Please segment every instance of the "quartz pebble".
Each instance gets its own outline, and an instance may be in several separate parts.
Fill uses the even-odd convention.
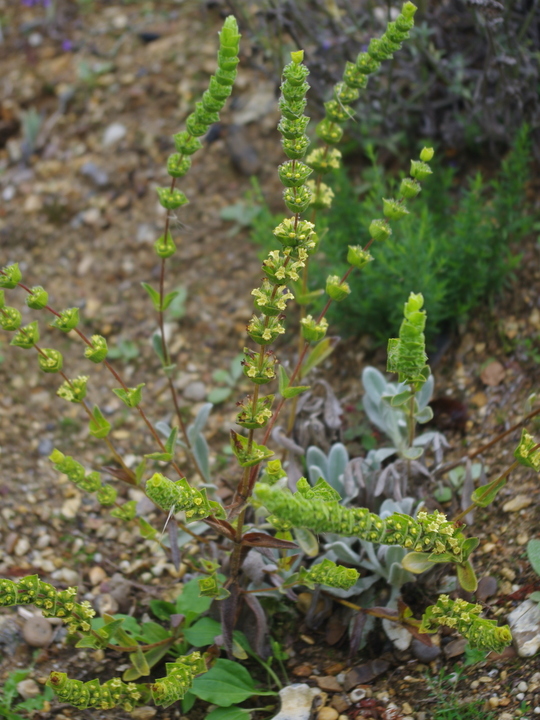
[[[36,697],[40,694],[41,690],[37,683],[32,679],[25,679],[17,684],[17,691],[23,698],[25,700]]]
[[[317,716],[318,720],[338,720],[339,714],[335,708],[331,707],[324,707],[319,711]]]
[[[27,619],[23,627],[22,633],[25,640],[30,647],[45,647],[50,644],[53,636],[53,630],[50,623],[44,618],[37,615]]]
[[[521,681],[517,686],[518,691],[521,692],[527,692],[528,688],[528,683],[524,681]]]
[[[504,512],[516,512],[522,509],[529,507],[532,503],[532,498],[529,496],[520,494],[515,497],[504,504],[502,508]]]
[[[157,713],[157,709],[153,707],[147,706],[136,708],[130,712],[130,715],[133,720],[151,720]]]

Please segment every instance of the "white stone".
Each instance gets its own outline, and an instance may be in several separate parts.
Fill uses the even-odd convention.
[[[524,657],[530,657],[534,655],[540,647],[540,606],[536,603],[529,600],[525,600],[508,615],[508,623],[512,632],[514,643],[519,656]]]
[[[25,700],[36,697],[40,694],[41,690],[37,683],[31,679],[25,679],[17,684],[17,691],[23,698]]]
[[[102,142],[105,147],[110,146],[116,143],[125,137],[127,132],[127,128],[122,124],[117,122],[111,124],[105,129]]]
[[[281,703],[281,711],[271,720],[309,720],[311,715],[314,698],[322,692],[317,688],[312,688],[305,684],[295,684],[282,688],[279,692]]]
[[[387,636],[398,650],[406,650],[410,645],[412,640],[412,636],[406,628],[391,621],[383,619],[382,623],[385,632]]]
[[[14,549],[14,553],[18,558],[27,554],[30,548],[30,544],[27,538],[23,537],[18,540]]]

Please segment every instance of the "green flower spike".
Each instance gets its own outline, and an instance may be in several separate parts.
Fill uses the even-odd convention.
[[[262,316],[261,317],[253,316],[247,327],[247,331],[251,339],[258,345],[268,345],[273,343],[280,335],[285,333],[285,328],[281,320],[282,316],[280,315],[276,317]]]
[[[90,631],[90,621],[95,612],[87,601],[78,603],[73,600],[77,593],[77,588],[71,587],[63,591],[58,591],[51,585],[41,581],[37,575],[22,577],[18,583],[5,579],[0,579],[0,607],[6,607],[16,605],[33,605],[41,610],[43,617],[60,617],[68,627],[68,632],[72,634],[78,631],[86,632]]]
[[[500,653],[513,641],[509,625],[498,627],[496,621],[479,617],[483,609],[481,605],[469,603],[461,599],[452,600],[446,595],[440,595],[436,604],[428,607],[423,616],[421,625],[419,629],[421,633],[435,633],[440,626],[444,626],[457,629],[469,642],[470,646],[481,650],[489,650]]]
[[[90,376],[79,376],[78,378],[64,382],[57,391],[58,396],[72,403],[81,403],[87,395],[87,384]]]
[[[426,381],[430,373],[425,350],[425,338],[424,331],[426,320],[426,312],[422,308],[424,301],[422,294],[411,293],[407,302],[404,307],[404,319],[401,325],[398,338],[390,339],[388,343],[388,353],[387,372],[399,372],[399,381],[412,385],[418,390]]]
[[[269,281],[276,285],[281,285],[288,279],[295,281],[299,281],[299,275],[298,270],[305,266],[305,262],[301,260],[291,262],[289,258],[285,255],[281,255],[280,250],[270,251],[267,258],[263,262],[263,270]]]
[[[125,389],[121,388],[113,388],[113,392],[116,396],[120,398],[125,405],[131,408],[138,406],[142,400],[142,389],[145,385],[145,383],[141,383],[134,388],[129,388]]]
[[[22,278],[22,274],[17,263],[9,265],[2,268],[2,272],[0,274],[0,288],[11,289],[15,288]]]
[[[341,282],[339,276],[335,275],[329,275],[326,281],[326,292],[334,301],[339,302],[345,299],[350,292],[350,286],[345,282]]]
[[[369,227],[369,231],[370,235],[374,240],[379,241],[383,241],[388,239],[391,235],[392,231],[388,224],[385,220],[381,219],[376,219],[371,222]]]
[[[197,138],[193,137],[186,131],[183,131],[174,135],[173,138],[177,152],[183,155],[191,155],[203,147],[202,143]]]
[[[536,472],[540,472],[540,449],[533,450],[538,444],[530,434],[524,429],[523,429],[518,447],[514,450],[514,456],[518,461],[519,463],[536,471]]]
[[[241,467],[251,467],[271,458],[274,453],[266,447],[253,442],[249,448],[249,442],[247,437],[242,436],[231,429],[231,447]]]
[[[158,187],[156,190],[158,194],[160,204],[165,208],[169,210],[174,210],[188,203],[188,201],[184,193],[176,189]]]
[[[307,315],[305,318],[301,319],[301,327],[302,337],[308,342],[318,342],[324,338],[327,332],[328,323],[325,317],[318,323],[311,315]]]
[[[13,307],[5,306],[0,311],[0,327],[7,331],[15,331],[20,327],[22,320],[22,316],[19,310]]]
[[[56,448],[49,457],[56,470],[68,476],[69,480],[86,492],[95,492],[100,489],[101,485],[100,473],[94,471],[87,475],[84,467],[70,456],[66,456],[58,450]]]
[[[113,505],[116,501],[118,493],[116,489],[110,485],[104,485],[99,488],[96,496],[99,503],[104,506],[108,506]]]
[[[399,220],[406,215],[410,213],[405,206],[397,200],[393,199],[387,199],[383,198],[383,214],[391,220]]]
[[[176,246],[173,240],[170,232],[167,232],[167,236],[163,235],[158,238],[158,239],[154,244],[154,248],[157,255],[162,258],[168,258],[172,256],[176,251]]]
[[[308,529],[317,533],[333,533],[388,545],[398,545],[411,551],[429,553],[431,562],[450,562],[464,564],[478,542],[476,538],[466,539],[460,530],[441,513],[436,511],[432,513],[419,512],[416,519],[400,513],[394,513],[384,520],[365,508],[346,508],[335,499],[327,500],[328,490],[323,486],[323,498],[318,492],[314,498],[307,498],[300,479],[298,483],[298,492],[293,495],[286,490],[259,483],[255,486],[255,499],[264,505],[270,513],[281,521],[291,522],[294,527]]]
[[[193,521],[203,519],[211,515],[222,516],[224,512],[219,504],[208,500],[206,490],[191,487],[185,478],[174,482],[160,473],[155,473],[148,481],[146,485],[146,495],[162,510],[175,513],[183,511],[188,521]]]
[[[63,366],[63,358],[61,353],[55,349],[43,348],[38,356],[38,361],[41,371],[48,373],[56,373],[61,371]]]
[[[167,163],[167,171],[170,176],[176,178],[182,177],[187,173],[191,166],[191,158],[178,153],[169,156]]]
[[[421,190],[421,186],[418,182],[411,178],[403,178],[400,185],[400,195],[407,199],[411,199],[417,196]]]
[[[321,584],[332,587],[348,590],[355,585],[360,577],[358,571],[353,568],[347,568],[337,565],[328,559],[324,559],[321,563],[314,565],[308,570],[301,568],[298,578],[297,583],[312,588],[316,585]]]
[[[46,685],[53,689],[58,700],[82,709],[91,708],[106,710],[119,706],[128,712],[132,711],[136,706],[141,704],[142,695],[138,686],[133,683],[125,683],[119,678],[112,678],[101,685],[97,678],[84,683],[79,680],[68,678],[67,674],[54,671],[50,675]]]
[[[420,155],[420,160],[423,162],[427,163],[427,162],[431,161],[434,155],[434,149],[432,148],[424,147],[421,152]]]
[[[288,300],[295,297],[284,285],[275,287],[265,278],[260,288],[252,290],[252,294],[255,298],[255,308],[267,316],[274,317],[280,315],[286,308]]]
[[[47,306],[48,300],[48,293],[40,286],[36,286],[31,289],[31,294],[26,297],[26,302],[27,306],[33,309],[42,309]]]
[[[258,398],[255,409],[253,409],[251,396],[249,396],[243,401],[238,402],[237,406],[241,408],[240,412],[237,414],[236,421],[239,426],[249,429],[256,429],[264,427],[268,422],[272,416],[271,406],[274,400],[274,395],[269,395]]]
[[[361,246],[349,246],[347,257],[347,262],[354,267],[361,269],[374,260],[373,256],[368,252],[363,250]]]
[[[19,331],[11,341],[9,345],[17,346],[25,349],[29,349],[35,346],[35,345],[39,340],[39,329],[37,320],[33,322],[19,330]]]
[[[69,308],[61,311],[60,315],[50,326],[67,333],[74,329],[79,323],[79,308]]]
[[[411,168],[410,173],[412,177],[420,181],[424,180],[432,174],[432,170],[426,162],[411,160]]]
[[[86,358],[95,363],[100,363],[107,357],[108,349],[106,340],[103,336],[97,335],[93,335],[91,339],[92,344],[91,347],[87,347],[84,354]]]
[[[173,663],[166,663],[166,677],[158,679],[151,687],[152,697],[155,704],[159,706],[168,707],[174,703],[182,699],[192,686],[194,677],[199,674],[205,672],[207,668],[204,660],[198,652],[193,652],[188,656],[180,657]]]
[[[329,148],[325,153],[325,148],[316,148],[307,156],[306,161],[310,168],[319,173],[324,174],[334,169],[339,169],[342,155],[340,151],[336,148]]]
[[[315,181],[311,180],[307,182],[307,186],[311,193],[312,193],[311,206],[316,209],[327,209],[331,207],[334,196],[334,192],[329,186],[322,182],[318,184]]]
[[[242,363],[244,374],[254,383],[260,385],[270,383],[276,376],[276,372],[275,367],[277,360],[274,354],[268,350],[263,356],[261,365],[260,353],[255,352],[248,348],[244,348],[244,359]]]
[[[122,504],[121,507],[116,508],[110,512],[112,517],[118,518],[127,522],[133,520],[136,516],[136,512],[137,502],[133,500]]]

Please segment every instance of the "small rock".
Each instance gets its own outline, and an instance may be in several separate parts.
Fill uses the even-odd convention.
[[[120,608],[121,612],[125,612],[129,608],[131,591],[132,587],[129,581],[124,578],[120,573],[114,573],[112,577],[103,585],[103,589],[111,595],[117,602]]]
[[[62,505],[61,512],[64,518],[69,519],[73,519],[76,517],[81,505],[81,497],[82,496],[78,495],[65,500]]]
[[[98,597],[96,603],[98,607],[99,612],[102,616],[106,614],[113,615],[118,612],[119,608],[118,602],[108,593],[104,593]]]
[[[184,390],[183,395],[185,399],[194,402],[199,402],[203,401],[206,397],[207,393],[206,387],[204,383],[200,381],[193,381],[188,384]]]
[[[38,448],[38,453],[42,456],[46,456],[50,455],[54,447],[53,442],[49,438],[45,438],[39,441]]]
[[[126,136],[127,129],[122,123],[116,122],[109,125],[105,130],[103,136],[102,142],[103,146],[107,147],[112,145],[118,142]]]
[[[470,685],[471,689],[476,690],[480,685],[480,681],[478,680],[473,680]]]
[[[491,708],[495,709],[495,708],[499,707],[499,703],[500,701],[498,697],[494,696],[493,696],[489,698],[488,702]]]
[[[149,223],[142,223],[137,227],[136,236],[136,241],[140,243],[149,243],[154,242],[157,238],[157,234],[155,229],[153,225]]]
[[[105,571],[99,566],[93,566],[89,571],[89,575],[90,583],[95,586],[101,583],[107,576]]]
[[[339,693],[334,695],[331,701],[331,706],[335,708],[340,714],[343,713],[350,707],[351,703],[347,695],[343,693]]]
[[[4,201],[8,202],[12,200],[15,196],[16,192],[16,188],[12,185],[7,185],[2,192],[2,197]]]
[[[30,548],[30,544],[27,538],[23,537],[18,540],[14,549],[14,553],[18,558],[27,554]]]
[[[502,712],[498,717],[498,720],[514,720],[514,716],[511,714],[506,712]]]
[[[398,650],[407,650],[411,644],[412,636],[406,628],[391,621],[383,619],[382,623],[385,632],[387,636]]]
[[[317,684],[320,689],[326,692],[339,692],[343,689],[340,684],[334,676],[329,675],[325,676],[317,677],[316,680]]]
[[[413,709],[409,703],[408,702],[404,702],[402,705],[402,711],[407,715],[411,715],[413,711]]]
[[[76,571],[69,568],[62,568],[52,573],[52,578],[56,580],[60,580],[72,586],[76,586],[79,582],[80,578],[78,573]]]
[[[516,575],[515,571],[508,567],[502,567],[500,571],[501,575],[511,582],[515,581]]]
[[[310,720],[314,698],[322,692],[317,688],[311,688],[305,684],[294,684],[283,688],[278,692],[281,700],[281,709],[279,713],[274,716],[273,720]],[[336,719],[339,714],[334,710]]]
[[[521,692],[527,692],[528,690],[528,683],[524,681],[521,681],[517,686],[518,691]]]
[[[519,656],[524,657],[530,657],[534,655],[540,647],[540,606],[536,603],[529,600],[525,600],[508,615],[508,623],[511,629],[514,643]]]
[[[108,173],[93,162],[89,161],[83,164],[80,169],[81,174],[91,180],[95,186],[101,188],[106,187],[109,182],[109,178]]]
[[[411,651],[415,658],[419,660],[420,662],[428,664],[438,657],[441,653],[441,648],[435,645],[430,646],[426,645],[414,637],[411,644]]]
[[[338,712],[335,708],[331,707],[324,707],[318,712],[317,719],[320,720],[337,720],[339,716]]]
[[[488,386],[497,386],[505,379],[506,372],[502,364],[495,360],[491,360],[483,369],[480,375],[481,380]]]
[[[25,700],[36,697],[41,693],[41,690],[37,683],[32,679],[25,679],[17,684],[17,691],[23,698]]]
[[[520,510],[530,506],[532,503],[532,497],[520,494],[504,504],[502,508],[504,512],[516,512]]]
[[[24,203],[23,208],[24,212],[30,213],[37,212],[41,211],[43,207],[43,201],[39,196],[35,195],[29,195],[26,199]]]
[[[90,227],[102,227],[104,220],[100,210],[96,207],[91,207],[80,214],[81,219],[84,224]]]
[[[31,618],[27,619],[23,627],[22,633],[25,640],[30,647],[45,647],[50,644],[53,636],[53,629],[50,623],[44,618],[40,616],[32,616]]]
[[[444,649],[444,653],[447,658],[457,657],[465,652],[465,648],[467,644],[467,640],[464,638],[459,638],[452,641],[446,645]]]
[[[498,586],[496,578],[489,576],[485,576],[480,579],[478,584],[477,593],[477,601],[484,602],[488,598],[496,594]]]
[[[516,543],[521,546],[525,545],[528,543],[529,537],[527,533],[519,533],[516,538]]]
[[[350,692],[348,696],[351,702],[351,703],[355,703],[359,702],[366,697],[366,690],[363,688],[356,688]]]
[[[130,716],[135,720],[151,720],[157,713],[157,709],[153,707],[147,706],[141,706],[143,707],[136,708],[130,712]]]

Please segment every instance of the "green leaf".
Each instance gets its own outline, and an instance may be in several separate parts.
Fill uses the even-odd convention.
[[[139,520],[139,531],[142,537],[146,539],[154,539],[157,534],[157,530],[150,525],[145,519],[140,517]]]
[[[150,600],[150,608],[155,617],[165,622],[169,622],[171,615],[177,613],[176,606],[172,603],[161,600]]]
[[[452,498],[452,490],[448,487],[441,487],[434,492],[434,497],[438,502],[443,503],[449,502]]]
[[[165,363],[165,358],[163,352],[163,345],[161,335],[158,329],[152,334],[152,346],[155,352],[159,358],[163,367]]]
[[[530,563],[537,575],[540,575],[540,540],[534,539],[530,540],[527,546],[527,555]]]
[[[428,405],[420,411],[414,414],[414,416],[417,422],[421,424],[427,423],[433,419],[433,412],[432,408]]]
[[[317,538],[310,530],[298,528],[293,528],[293,533],[296,541],[304,553],[309,557],[316,557],[319,553],[319,546]]]
[[[462,588],[470,592],[475,592],[478,585],[477,577],[471,564],[468,560],[466,563],[456,565],[458,580]]]
[[[146,644],[153,644],[167,639],[171,637],[170,631],[157,623],[149,621],[142,624],[141,632],[137,637],[138,640]]]
[[[531,594],[528,599],[532,601],[540,604],[540,592],[538,591],[536,591]]]
[[[174,299],[179,295],[179,291],[177,289],[176,291],[168,292],[170,293],[166,294],[163,300],[163,304],[162,309],[164,311],[169,308]]]
[[[310,371],[324,361],[334,350],[336,346],[336,338],[329,338],[327,337],[320,341],[308,354],[302,366],[300,378],[307,376]]]
[[[408,460],[416,460],[421,457],[424,451],[422,447],[411,447],[405,449],[402,453],[403,457]]]
[[[165,444],[166,451],[172,455],[174,452],[174,450],[178,436],[178,431],[179,433],[178,427],[173,427],[169,435]]]
[[[402,392],[390,397],[385,397],[384,400],[388,402],[391,407],[399,407],[403,405],[409,401],[415,394],[409,390],[406,390]]]
[[[246,709],[234,706],[228,707],[219,707],[207,714],[205,720],[248,720],[251,716],[251,712]]]
[[[160,461],[169,462],[173,459],[171,453],[154,452],[149,454],[144,455],[145,458]]]
[[[197,578],[195,578],[184,585],[181,593],[177,598],[175,608],[173,612],[183,614],[185,618],[186,625],[189,626],[194,619],[209,609],[212,603],[213,599],[208,597],[199,597],[199,586]]]
[[[475,489],[471,496],[471,498],[474,504],[480,507],[485,507],[493,502],[499,491],[507,484],[507,478],[498,478],[484,486]]]
[[[144,474],[146,467],[146,461],[144,458],[138,465],[135,471],[135,476],[138,484],[141,480]]]
[[[88,648],[97,649],[102,648],[108,643],[104,638],[102,642],[92,635],[83,635],[76,644],[75,647],[80,648]]]
[[[207,398],[208,402],[215,404],[219,404],[227,399],[231,394],[233,390],[229,387],[213,388],[208,394]]]
[[[419,574],[433,567],[433,563],[429,561],[430,553],[418,552],[410,552],[404,556],[401,562],[404,569],[415,574]]]
[[[154,309],[158,312],[162,311],[161,304],[160,293],[153,288],[146,282],[142,282],[141,285],[146,291],[150,297],[154,306]]]
[[[200,619],[191,627],[184,631],[184,637],[189,643],[195,647],[201,647],[213,644],[214,638],[222,633],[221,624],[217,621],[207,617]]]
[[[212,373],[212,377],[215,382],[220,383],[226,384],[231,386],[234,385],[234,381],[229,372],[223,369],[218,369]]]
[[[191,692],[201,699],[218,705],[222,707],[227,707],[245,700],[253,695],[275,695],[276,693],[269,691],[260,691],[255,689],[253,679],[245,667],[233,661],[222,659],[218,659],[213,667],[206,673],[194,679]]]
[[[289,379],[285,370],[283,366],[279,365],[278,373],[279,377],[279,391],[283,398],[288,399],[295,397],[305,391],[309,390],[309,386],[305,386],[289,387]]]
[[[164,645],[151,649],[143,654],[145,660],[149,668],[154,667],[170,650],[170,645]],[[123,674],[122,679],[126,682],[131,682],[137,679],[143,675],[136,667],[130,667]]]
[[[89,424],[89,431],[92,436],[101,439],[107,437],[111,429],[111,425],[104,417],[99,407],[95,405],[92,412],[92,418]]]
[[[130,659],[135,669],[139,672],[139,676],[145,676],[150,674],[150,668],[146,659],[140,647],[137,647],[136,652],[129,655],[129,659]]]

